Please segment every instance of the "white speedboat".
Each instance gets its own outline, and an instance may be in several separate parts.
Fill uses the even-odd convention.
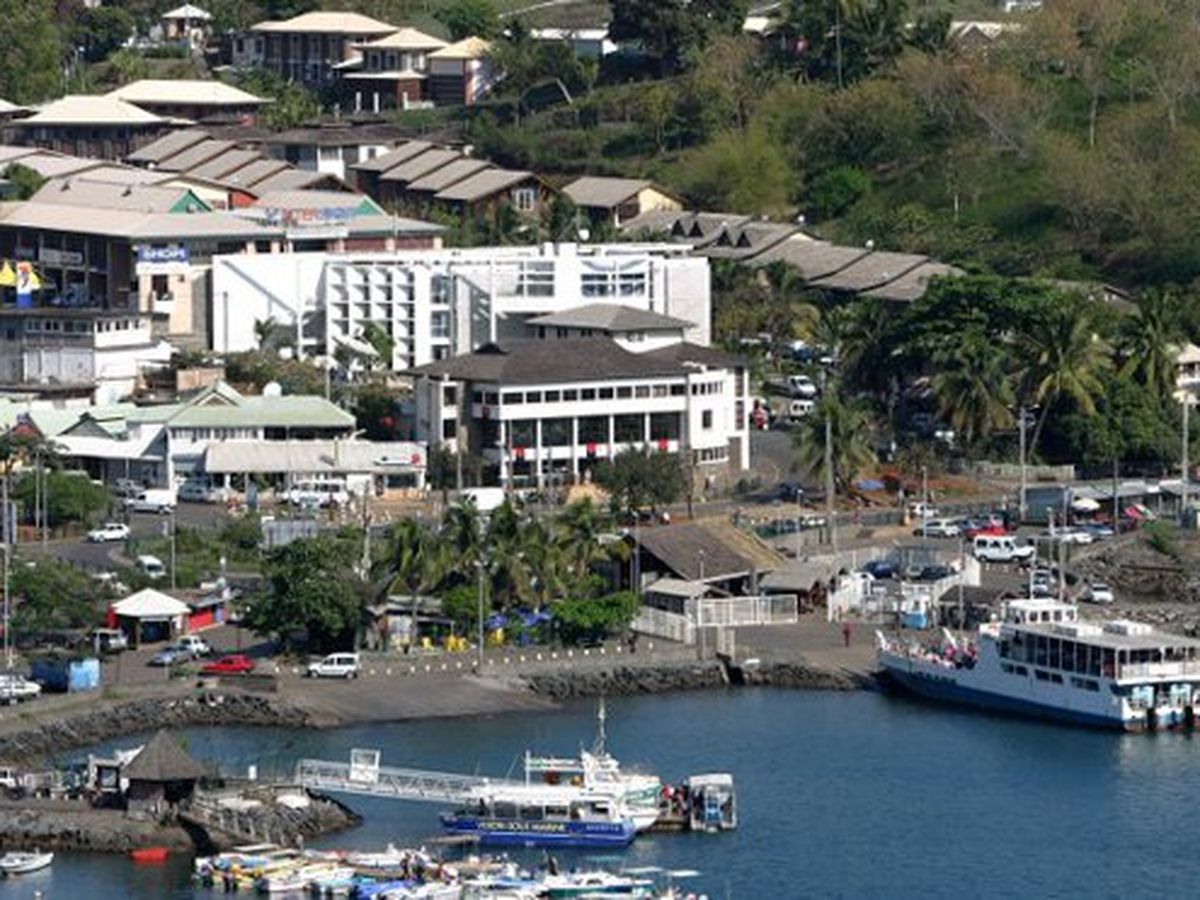
[[[599,896],[648,897],[653,887],[653,880],[626,875],[620,875],[601,870],[559,874],[546,874],[538,883],[541,895],[548,898],[574,898]]]
[[[1148,625],[1129,621],[1079,622],[1075,605],[1048,599],[1020,599],[1006,604],[1002,621],[981,625],[973,642],[961,641],[945,631],[937,643],[922,645],[877,632],[878,661],[885,676],[905,690],[933,699],[1070,723],[1129,731],[1152,731],[1160,728],[1195,727],[1200,698],[1200,641],[1157,631]]]
[[[49,867],[54,859],[54,852],[9,852],[0,857],[0,871],[7,875],[13,875],[31,873]]]

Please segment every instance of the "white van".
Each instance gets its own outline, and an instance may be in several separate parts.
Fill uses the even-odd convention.
[[[1031,545],[1018,542],[1016,538],[1010,535],[979,535],[974,538],[973,545],[973,552],[976,558],[981,561],[1005,563],[1030,560],[1034,556],[1035,548]]]
[[[163,578],[167,573],[166,567],[161,560],[154,556],[146,554],[138,556],[136,562],[137,568],[152,580],[157,580]]]
[[[788,413],[789,419],[793,422],[797,422],[806,417],[812,414],[815,408],[815,402],[810,399],[792,399],[789,404]]]
[[[345,481],[338,479],[306,479],[294,483],[286,495],[287,501],[293,505],[303,507],[339,507],[347,504],[350,500]]]
[[[146,489],[125,501],[126,508],[133,512],[144,512],[164,514],[173,512],[176,504],[176,496],[174,491],[170,489]]]

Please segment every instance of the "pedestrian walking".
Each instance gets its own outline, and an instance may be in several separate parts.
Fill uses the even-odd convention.
[[[844,645],[844,647],[849,648],[852,634],[852,624],[848,621],[843,623],[841,628]]]

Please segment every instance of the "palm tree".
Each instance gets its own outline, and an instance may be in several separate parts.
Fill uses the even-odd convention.
[[[1095,415],[1095,400],[1104,392],[1100,374],[1108,364],[1111,352],[1109,345],[1097,332],[1094,312],[1088,300],[1078,299],[1055,306],[1021,338],[1029,361],[1024,378],[1027,395],[1033,403],[1040,403],[1042,407],[1029,445],[1031,453],[1036,447],[1050,409],[1057,402],[1070,398],[1085,415]]]
[[[589,497],[581,500],[571,504],[558,516],[559,543],[565,553],[574,578],[579,579],[585,578],[592,564],[609,557],[600,540],[604,524],[604,516]]]
[[[1015,404],[1011,375],[1004,366],[1010,357],[980,331],[970,331],[953,347],[935,359],[937,370],[932,379],[932,389],[941,414],[969,444],[991,432],[1011,426],[1014,418],[1010,408]]]
[[[483,532],[480,513],[476,504],[472,498],[466,497],[461,499],[447,510],[441,533],[452,552],[460,572],[465,572],[480,560],[483,546]]]
[[[1149,290],[1139,298],[1135,313],[1125,318],[1121,323],[1119,349],[1123,362],[1119,373],[1124,377],[1131,377],[1140,382],[1158,396],[1165,399],[1171,396],[1175,389],[1175,356],[1182,333],[1179,298],[1172,290]]]
[[[869,411],[862,403],[842,400],[835,391],[829,390],[795,436],[796,464],[803,472],[826,477],[825,457],[826,419],[830,421],[830,439],[834,486],[836,492],[846,492],[857,475],[876,460],[870,437],[872,424]]]

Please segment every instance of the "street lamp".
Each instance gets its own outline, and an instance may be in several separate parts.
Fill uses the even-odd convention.
[[[477,593],[477,637],[478,641],[477,654],[477,674],[482,676],[484,661],[484,579],[486,568],[482,560],[477,560],[475,564],[478,570]]]

